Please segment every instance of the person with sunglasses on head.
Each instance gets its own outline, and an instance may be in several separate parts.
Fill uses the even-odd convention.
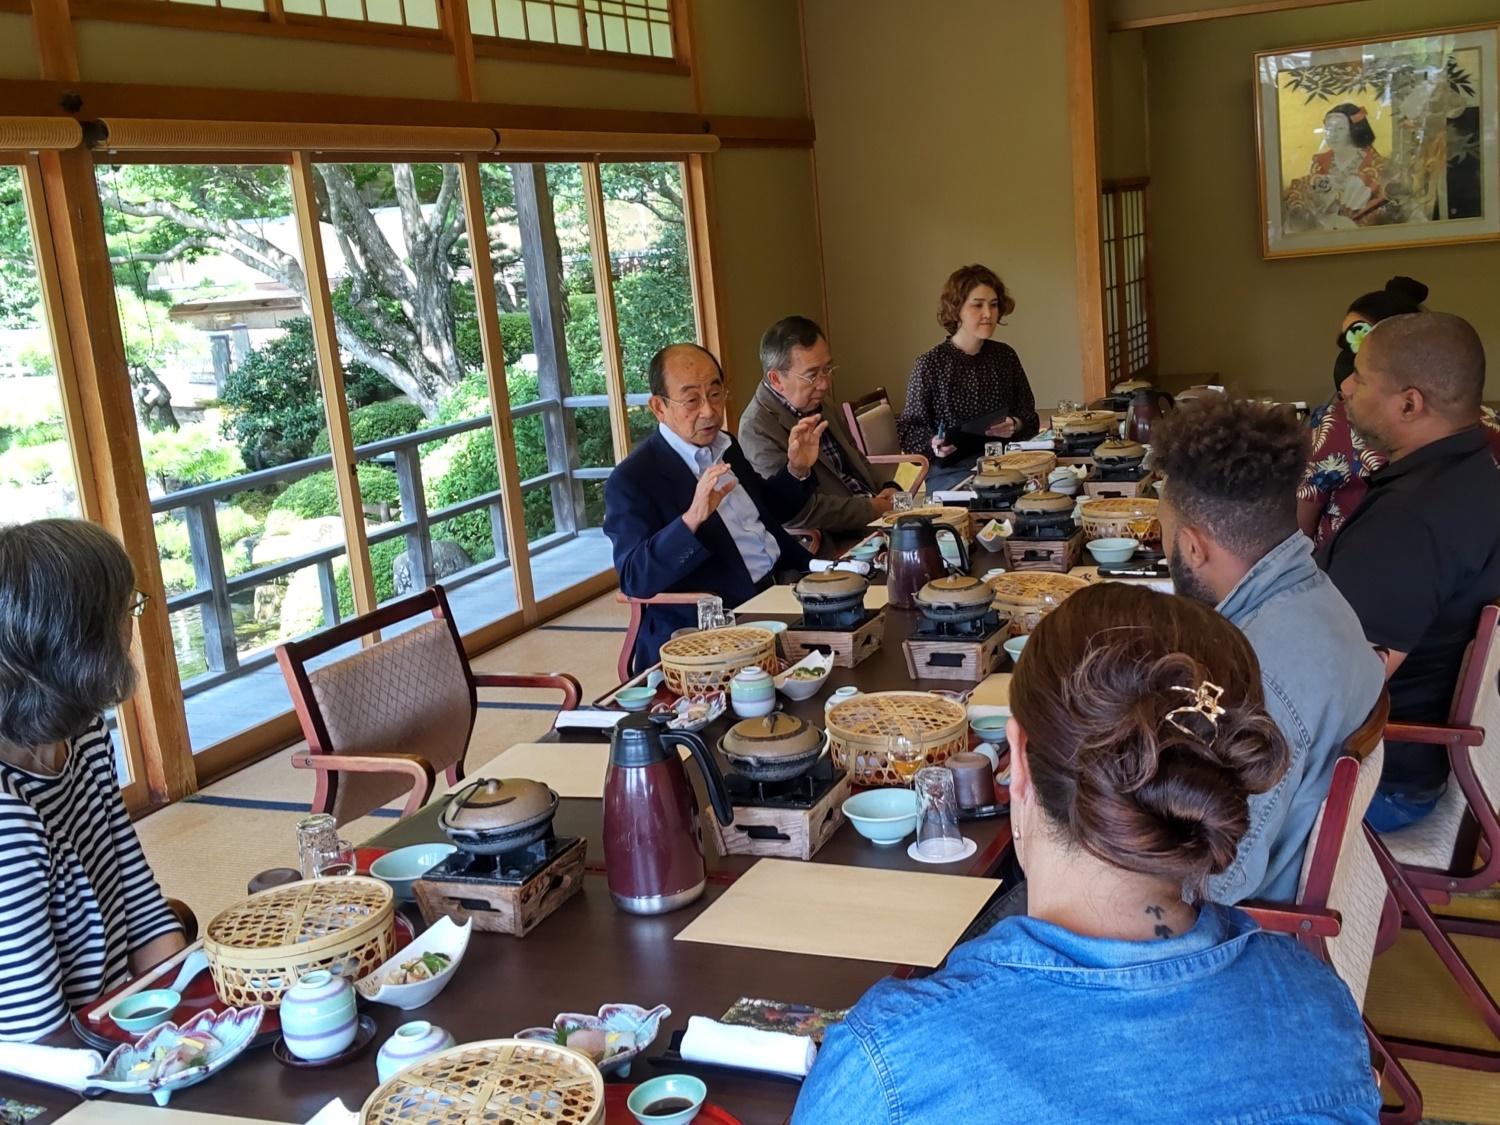
[[[0,888],[0,1040],[32,1041],[66,1024],[72,1010],[82,1007],[184,947],[184,932],[145,859],[121,797],[112,741],[104,714],[134,693],[135,678],[129,652],[134,621],[148,605],[125,550],[106,530],[82,520],[48,519],[0,529]]]
[[[857,533],[873,520],[891,511],[896,483],[877,480],[873,469],[852,438],[831,399],[836,365],[832,362],[830,346],[819,325],[804,316],[789,316],[773,324],[761,337],[760,356],[764,377],[739,421],[738,438],[749,461],[761,476],[771,478],[786,464],[789,436],[799,422],[809,417],[821,418],[826,425],[814,469],[815,491],[789,525],[837,533]]]
[[[760,477],[726,427],[727,386],[717,358],[697,344],[674,344],[660,350],[649,363],[650,406],[660,425],[609,474],[605,489],[604,531],[611,541],[621,590],[627,597],[648,598],[673,591],[719,595],[730,609],[772,585],[778,573],[807,571],[812,557],[783,528],[805,505],[815,485],[813,470],[827,423],[814,414],[802,419],[790,430],[783,466],[768,479]],[[646,607],[633,659],[637,669],[657,662],[660,646],[676,630],[697,624],[694,605],[656,605]]]

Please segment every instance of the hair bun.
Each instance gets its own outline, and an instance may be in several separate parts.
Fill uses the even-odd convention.
[[[1429,288],[1421,282],[1407,276],[1399,275],[1388,280],[1384,288],[1388,291],[1396,292],[1409,297],[1415,303],[1419,305],[1425,301],[1429,294]]]

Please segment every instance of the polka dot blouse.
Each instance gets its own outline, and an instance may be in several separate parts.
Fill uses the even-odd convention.
[[[992,339],[984,341],[980,351],[972,356],[955,346],[950,338],[917,358],[909,382],[904,409],[897,422],[903,451],[931,455],[931,444],[940,423],[947,427],[946,441],[958,448],[954,458],[981,454],[986,438],[958,430],[963,423],[1001,411],[1017,420],[1018,427],[1011,440],[1022,440],[1035,435],[1040,427],[1033,392],[1016,351],[1008,345]]]

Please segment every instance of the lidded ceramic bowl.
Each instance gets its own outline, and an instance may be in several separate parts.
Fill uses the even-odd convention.
[[[1097,466],[1110,468],[1135,466],[1142,463],[1146,454],[1145,447],[1136,441],[1116,439],[1103,442],[1092,452],[1092,457]]]
[[[869,584],[865,577],[849,571],[830,570],[806,575],[794,586],[794,595],[804,606],[810,603],[816,606],[858,598],[862,598]]]
[[[1031,513],[1040,514],[1071,512],[1075,505],[1074,497],[1046,490],[1030,492],[1017,500],[1014,506],[1015,512],[1019,514]]]

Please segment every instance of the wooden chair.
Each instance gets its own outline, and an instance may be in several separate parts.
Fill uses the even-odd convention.
[[[649,598],[632,598],[622,593],[616,594],[616,601],[630,605],[631,616],[616,668],[621,684],[625,683],[641,670],[632,668],[635,646],[644,618],[645,607],[652,605],[696,605],[699,599],[713,595],[699,592],[665,593]]]
[[[308,746],[308,753],[293,755],[292,765],[318,773],[312,811],[332,813],[340,825],[369,813],[408,792],[403,818],[427,802],[440,771],[452,785],[464,777],[464,763],[478,708],[477,688],[554,689],[563,693],[562,709],[577,708],[582,692],[578,681],[570,674],[475,673],[470,665],[442,587],[436,586],[304,639],[279,645],[277,655]],[[308,663],[345,644],[414,617],[430,614],[431,619],[342,659],[310,670]]]
[[[883,386],[860,398],[843,403],[843,410],[850,433],[857,446],[871,464],[913,464],[917,466],[917,476],[907,491],[916,492],[920,489],[929,471],[929,460],[924,455],[902,452],[896,425],[895,415]]]
[[[1500,880],[1500,648],[1500,604],[1483,609],[1475,638],[1466,654],[1447,725],[1428,725],[1394,722],[1387,725],[1385,735],[1388,742],[1418,742],[1447,748],[1453,777],[1436,810],[1417,823],[1383,835],[1366,826],[1366,832],[1407,926],[1421,932],[1492,1035],[1500,1041],[1500,1007],[1451,938],[1455,933],[1500,939],[1500,922],[1440,915],[1432,907],[1447,904],[1453,895],[1487,890]],[[1386,1042],[1401,1058],[1500,1073],[1500,1050],[1387,1036]]]
[[[1376,790],[1383,765],[1383,734],[1389,715],[1389,697],[1384,691],[1368,718],[1346,741],[1335,764],[1329,791],[1314,823],[1294,903],[1243,902],[1238,905],[1267,930],[1288,934],[1336,971],[1349,988],[1357,1004],[1362,1010],[1388,893],[1379,865],[1362,829],[1363,816]],[[1411,1125],[1422,1118],[1421,1092],[1368,1020],[1364,1021],[1377,1073],[1399,1095],[1401,1105],[1381,1112],[1384,1125]]]

